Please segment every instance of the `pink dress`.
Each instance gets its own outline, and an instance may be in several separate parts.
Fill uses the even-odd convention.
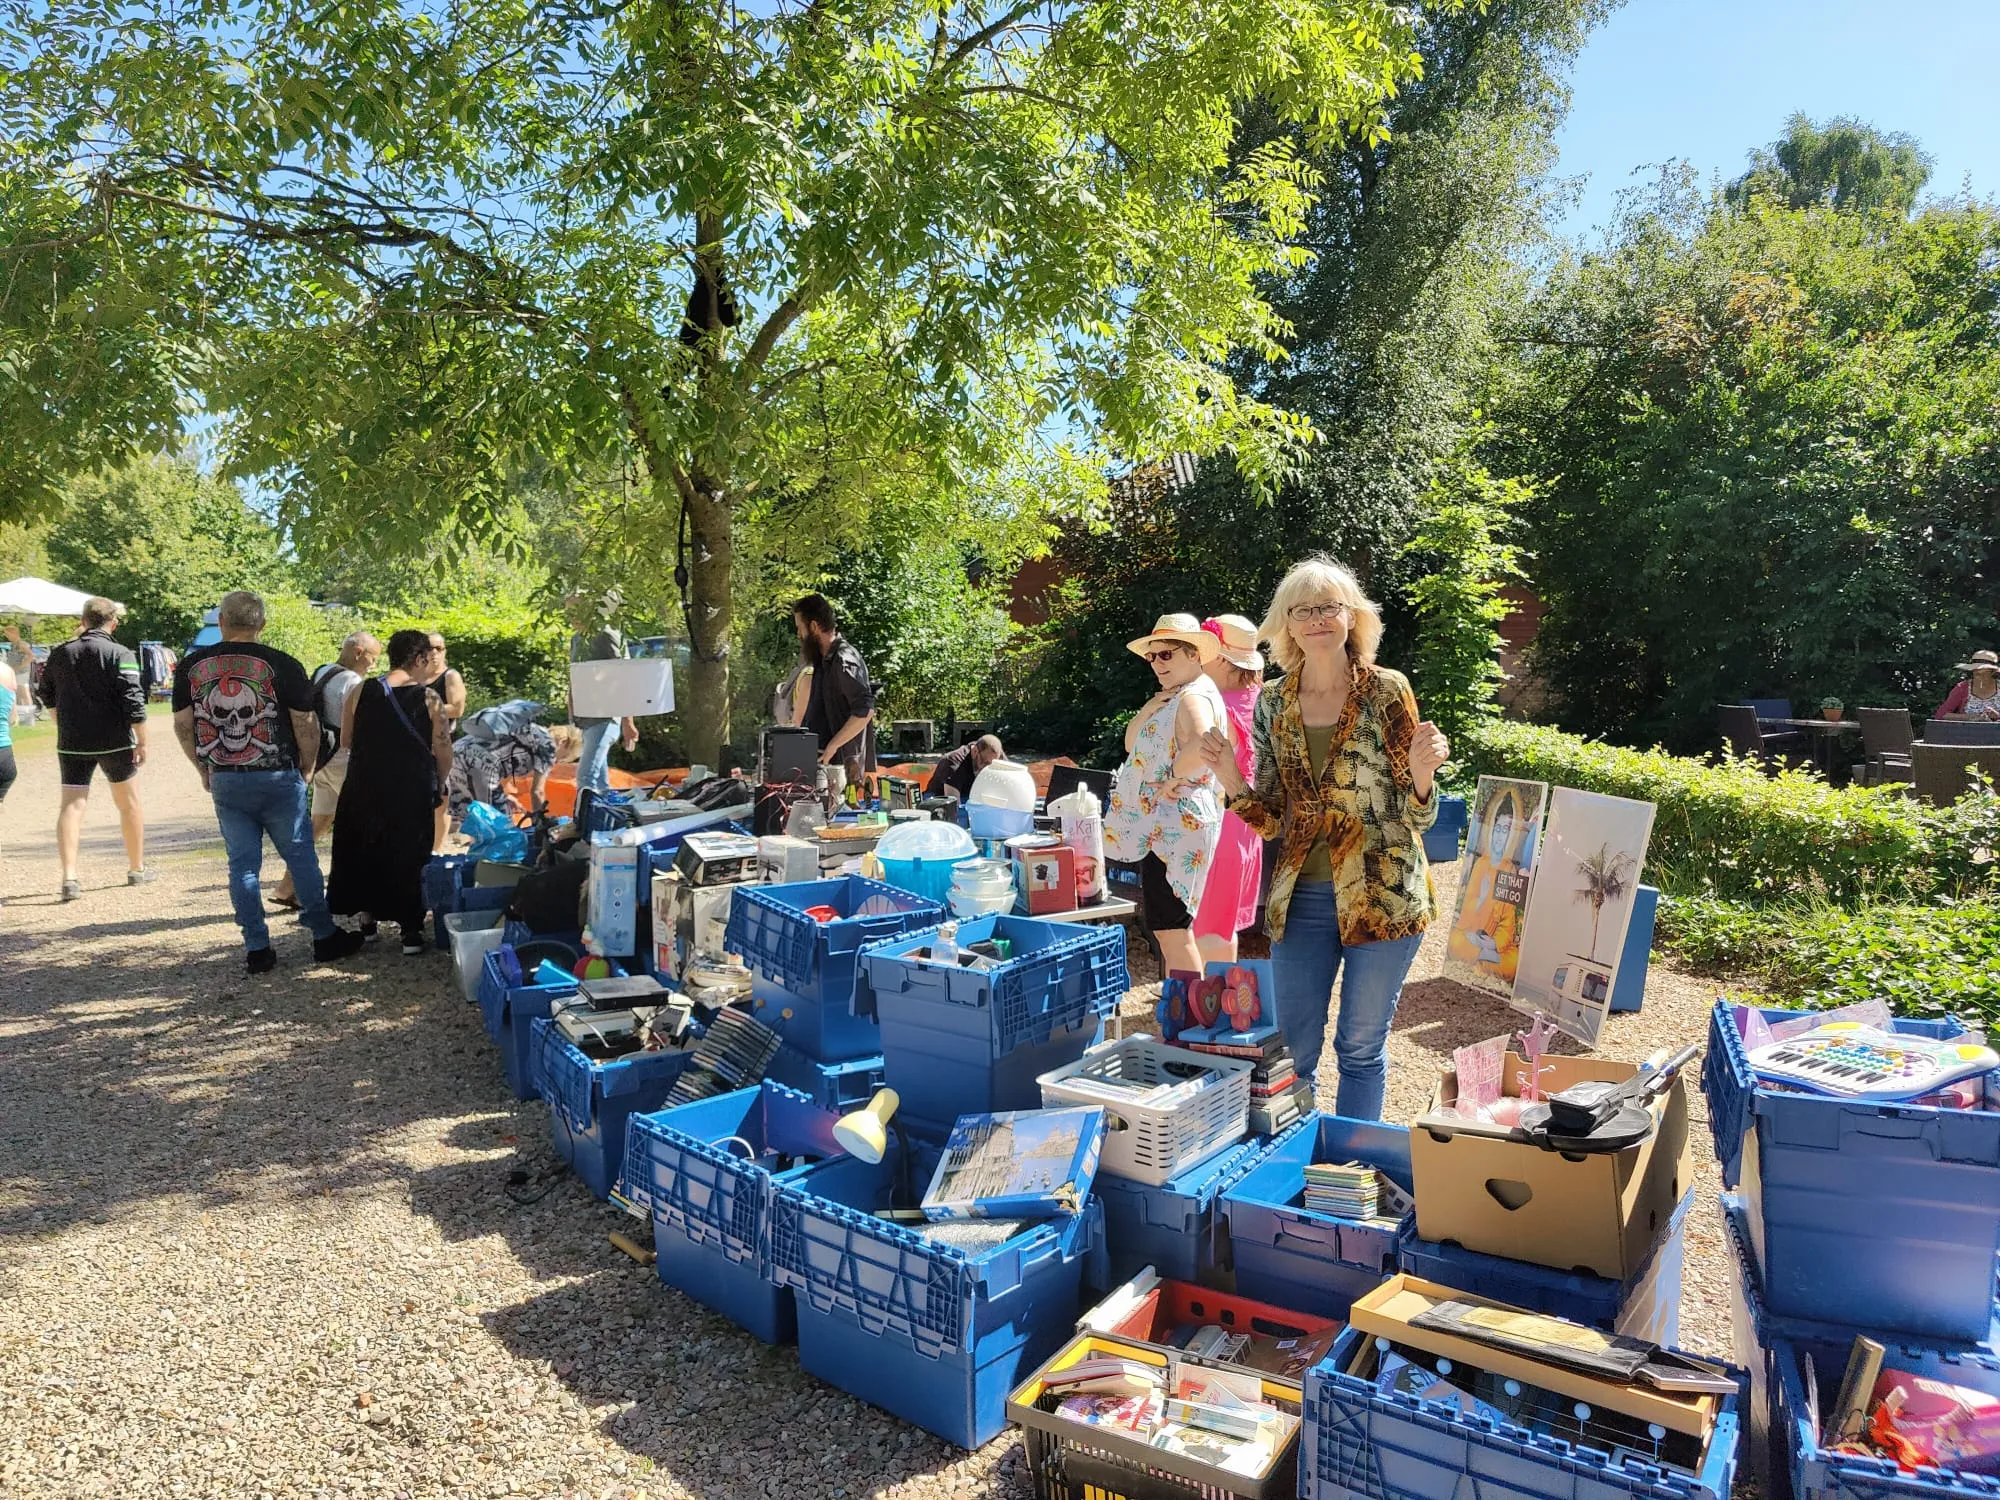
[[[1228,939],[1255,923],[1261,884],[1263,840],[1234,813],[1224,812],[1216,853],[1192,929],[1196,935]],[[1254,782],[1256,772],[1251,722],[1262,685],[1222,692],[1234,741],[1237,763],[1245,779]]]

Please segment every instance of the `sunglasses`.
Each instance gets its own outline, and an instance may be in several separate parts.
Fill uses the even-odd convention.
[[[1322,619],[1336,619],[1346,614],[1350,607],[1345,602],[1313,605],[1296,605],[1287,612],[1291,621],[1304,623]]]
[[[1148,663],[1155,664],[1171,661],[1187,653],[1188,647],[1176,645],[1168,648],[1143,652],[1142,656]]]

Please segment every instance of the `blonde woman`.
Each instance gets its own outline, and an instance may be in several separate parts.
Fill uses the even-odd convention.
[[[1262,837],[1283,839],[1266,905],[1265,926],[1273,942],[1277,1015],[1302,1075],[1316,1080],[1336,981],[1341,991],[1334,1042],[1339,1076],[1336,1111],[1351,1118],[1379,1119],[1385,1091],[1387,1039],[1403,981],[1435,908],[1420,837],[1436,819],[1435,774],[1449,756],[1448,742],[1433,724],[1420,720],[1412,691],[1401,674],[1374,665],[1382,619],[1350,571],[1329,558],[1313,558],[1297,564],[1280,583],[1260,633],[1285,676],[1264,691],[1254,715],[1255,785],[1242,775],[1225,734],[1211,730],[1202,749],[1228,795],[1228,807]]]

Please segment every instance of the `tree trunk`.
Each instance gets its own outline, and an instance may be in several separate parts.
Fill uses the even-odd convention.
[[[728,742],[730,690],[729,654],[733,623],[732,565],[733,555],[732,515],[729,498],[722,484],[701,469],[692,473],[688,500],[690,525],[690,597],[689,618],[691,661],[686,699],[679,707],[691,759],[719,770],[722,747]]]

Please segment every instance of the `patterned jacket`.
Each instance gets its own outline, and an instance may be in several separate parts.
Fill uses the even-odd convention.
[[[1419,716],[1414,696],[1404,676],[1385,668],[1357,665],[1323,775],[1313,774],[1298,698],[1297,672],[1268,687],[1257,703],[1253,724],[1257,771],[1255,785],[1229,802],[1230,810],[1264,838],[1282,838],[1266,904],[1265,929],[1273,941],[1281,939],[1296,880],[1315,842],[1326,839],[1333,868],[1335,899],[1343,944],[1395,939],[1424,931],[1436,907],[1420,836],[1435,823],[1438,799],[1416,800],[1407,754]]]

